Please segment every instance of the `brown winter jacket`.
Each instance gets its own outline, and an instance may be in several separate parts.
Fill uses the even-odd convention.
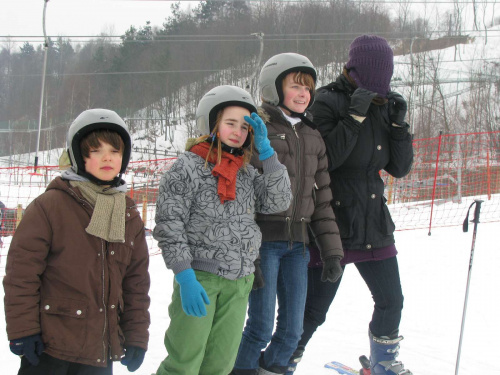
[[[147,349],[150,319],[148,310],[150,301],[148,294],[150,283],[148,268],[149,259],[143,224],[133,201],[127,197],[125,243],[109,243],[84,231],[91,219],[93,208],[82,196],[78,189],[70,186],[69,182],[58,177],[50,183],[45,193],[36,198],[27,208],[10,246],[6,267],[6,275],[3,282],[5,291],[5,313],[9,340],[41,333],[47,354],[63,360],[101,367],[106,366],[109,359],[120,360],[125,344]]]
[[[262,241],[284,241],[309,243],[308,224],[324,260],[333,256],[344,257],[339,232],[333,211],[330,204],[332,197],[325,144],[319,132],[301,122],[293,126],[285,119],[279,108],[265,103],[259,109],[259,115],[267,125],[268,137],[272,146],[277,153],[279,161],[286,166],[291,183],[293,196],[292,202],[288,210],[277,214],[258,214],[256,219],[263,236]],[[258,159],[258,154],[254,155],[251,163],[258,168],[262,168],[262,163]]]

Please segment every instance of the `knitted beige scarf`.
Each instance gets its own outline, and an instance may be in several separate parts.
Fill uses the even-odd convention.
[[[104,186],[99,186],[91,182],[70,181],[71,186],[77,187],[80,191],[85,199],[94,207],[93,213],[89,224],[85,231],[88,233],[109,242],[125,242],[125,220],[126,204],[125,193],[112,188],[108,188]]]

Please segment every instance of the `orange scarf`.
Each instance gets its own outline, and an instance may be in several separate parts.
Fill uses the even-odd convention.
[[[237,173],[243,164],[243,156],[236,156],[223,151],[221,157],[221,163],[217,165],[217,154],[216,150],[213,150],[208,158],[208,162],[215,164],[211,172],[213,176],[218,177],[218,193],[222,205],[227,200],[235,200],[236,188],[236,183]],[[189,151],[193,152],[204,159],[207,159],[208,151],[209,153],[210,144],[206,142],[202,142],[192,147]]]

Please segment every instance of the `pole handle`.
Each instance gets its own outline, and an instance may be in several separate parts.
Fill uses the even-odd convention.
[[[468,232],[468,222],[469,214],[470,210],[475,203],[476,206],[474,212],[474,218],[470,221],[477,225],[479,223],[479,219],[481,206],[481,204],[485,201],[476,199],[471,205],[470,205],[465,218],[463,222],[463,232]]]

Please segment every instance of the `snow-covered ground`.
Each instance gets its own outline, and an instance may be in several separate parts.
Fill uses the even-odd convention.
[[[400,358],[414,374],[425,375],[454,374],[459,338],[472,240],[473,225],[471,222],[468,233],[463,233],[460,226],[433,229],[431,237],[426,230],[401,231],[396,233],[399,260],[405,303],[400,331],[405,338],[402,342]],[[477,234],[459,374],[469,375],[500,374],[498,363],[500,328],[499,318],[500,314],[500,246],[498,240],[500,223],[479,223]],[[373,304],[369,291],[353,265],[348,265],[342,284],[324,325],[320,327],[308,346],[303,360],[298,367],[297,375],[335,374],[335,371],[324,368],[325,363],[335,359],[358,369],[358,355],[368,354],[369,346],[367,335],[368,325],[372,314]],[[162,257],[158,255],[152,239],[152,244],[150,271],[152,281],[151,290],[151,320],[149,349],[142,367],[138,370],[138,374],[152,374],[166,354],[162,338],[169,322],[167,308],[171,298],[173,274],[165,268]],[[0,357],[2,361],[2,374],[16,374],[20,360],[9,351],[5,328],[3,302],[3,297],[0,303]],[[5,243],[1,250],[0,277],[3,276],[9,239],[4,237]],[[114,374],[128,374],[127,369],[116,363]],[[467,206],[473,201],[468,198],[463,204]]]

